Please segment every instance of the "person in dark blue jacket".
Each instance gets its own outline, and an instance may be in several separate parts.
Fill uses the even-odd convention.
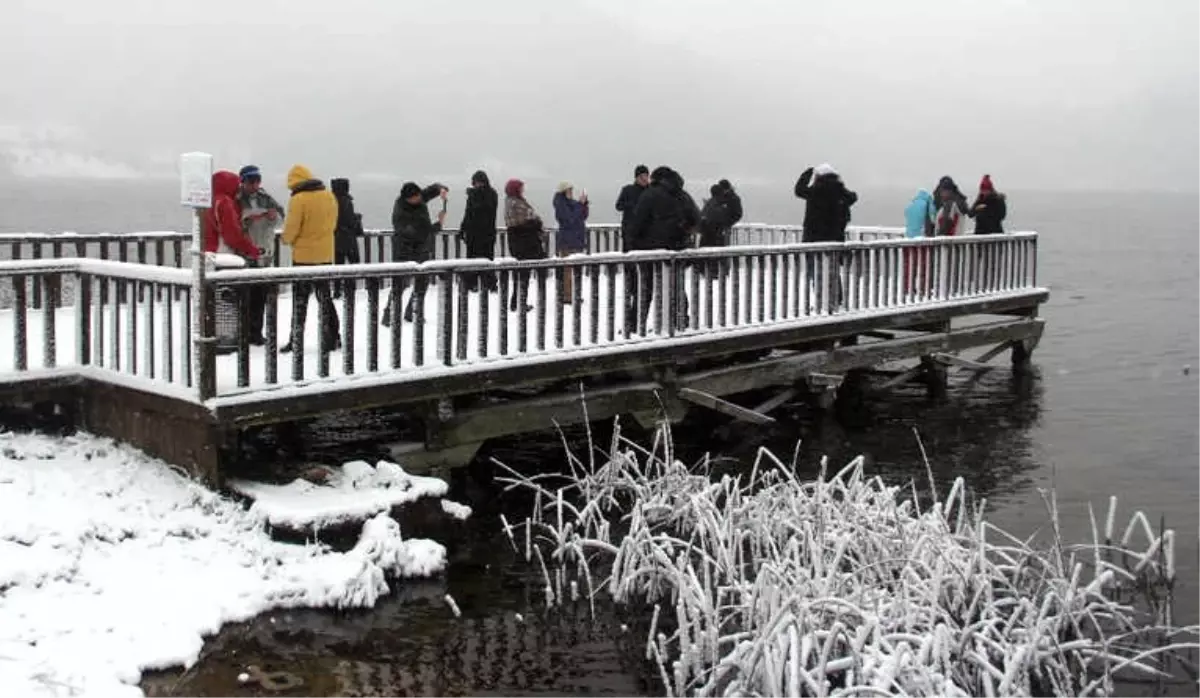
[[[576,201],[573,185],[565,181],[559,184],[558,190],[553,199],[553,206],[558,227],[556,234],[556,255],[561,258],[574,254],[586,253],[588,248],[588,234],[586,223],[589,213],[589,208],[586,192]],[[572,303],[574,299],[574,270],[563,270],[559,283],[559,298],[562,303]]]

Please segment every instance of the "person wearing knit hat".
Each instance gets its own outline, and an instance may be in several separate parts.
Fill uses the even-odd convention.
[[[243,230],[263,253],[253,262],[254,267],[273,267],[276,244],[276,229],[285,216],[285,209],[262,187],[260,167],[247,164],[238,171],[239,186],[237,200]],[[264,329],[267,295],[265,286],[250,286],[246,290],[249,343],[256,345],[265,345]]]
[[[1003,222],[1007,213],[1006,198],[1004,194],[997,192],[989,175],[985,174],[981,180],[977,197],[969,210],[969,215],[975,219],[975,234],[1003,234]]]
[[[638,200],[650,184],[650,174],[649,169],[645,164],[640,164],[635,167],[634,174],[635,178],[632,183],[624,185],[620,191],[616,203],[616,210],[621,213],[622,239],[623,249],[629,250],[628,239],[628,234]]]
[[[437,214],[437,223],[431,222],[427,202],[439,197],[446,200],[448,189],[437,182],[424,188],[411,181],[403,185],[395,202],[392,215],[393,231],[393,261],[423,263],[432,259],[436,234],[442,230],[446,214],[444,209]],[[404,313],[404,321],[409,322],[413,320],[418,301],[423,305],[428,280],[422,275],[416,279]],[[387,327],[393,322],[393,309],[390,300],[380,321]]]

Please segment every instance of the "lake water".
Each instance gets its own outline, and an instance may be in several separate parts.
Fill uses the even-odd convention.
[[[1047,523],[1039,488],[1055,487],[1066,537],[1080,541],[1089,537],[1088,503],[1103,514],[1109,495],[1119,495],[1122,520],[1135,508],[1177,530],[1178,622],[1197,622],[1199,485],[1200,359],[1198,320],[1198,198],[1195,194],[1010,192],[1010,228],[1041,231],[1039,279],[1053,291],[1042,312],[1048,324],[1030,377],[1014,377],[1005,369],[991,372],[972,385],[955,383],[946,399],[934,403],[914,388],[877,399],[840,422],[795,411],[768,431],[739,425],[719,430],[720,422],[702,414],[677,427],[675,437],[692,457],[705,451],[744,460],[761,444],[786,454],[803,438],[801,469],[814,474],[821,453],[838,464],[865,453],[871,469],[897,479],[926,476],[912,428],[919,430],[940,483],[962,475],[977,495],[989,498],[994,522],[1019,534],[1034,533]],[[482,485],[462,480],[451,495],[476,505],[478,514],[455,543],[446,580],[407,585],[400,595],[365,613],[287,612],[228,629],[211,643],[204,660],[184,678],[147,686],[155,692],[230,694],[238,667],[250,663],[300,672],[312,691],[364,694],[429,693],[601,693],[619,695],[653,691],[614,613],[606,612],[596,627],[576,617],[538,615],[537,581],[499,535],[496,514],[521,509]],[[172,183],[25,183],[0,190],[0,232],[75,230],[79,232],[180,229],[188,224]],[[487,452],[515,466],[547,469],[562,460],[558,436],[550,434],[490,444]],[[799,223],[804,206],[790,196],[790,182],[773,191],[743,189],[748,222]],[[863,192],[853,218],[857,224],[898,225],[910,192]],[[385,225],[397,184],[354,187],[368,227]],[[387,439],[387,422],[366,416],[348,425],[365,442]],[[594,222],[613,221],[616,183],[605,193],[593,186]],[[465,615],[455,621],[440,599],[449,590]],[[551,193],[533,190],[531,201],[547,212]],[[327,454],[354,455],[331,445]],[[1181,695],[1194,693],[1194,686],[1177,687]]]

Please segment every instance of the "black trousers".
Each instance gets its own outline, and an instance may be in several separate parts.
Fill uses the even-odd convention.
[[[404,238],[396,237],[393,242],[393,262],[411,262],[424,263],[433,258],[432,250],[423,245]],[[428,279],[424,276],[417,276],[413,282],[413,291],[406,306],[404,313],[404,319],[409,322],[413,319],[416,302],[419,297],[423,302],[428,285]],[[390,325],[392,309],[390,295],[381,320],[384,325]],[[403,287],[399,291],[403,293]]]
[[[672,322],[676,329],[685,329],[689,323],[689,303],[686,293],[684,266],[678,266],[675,274],[670,274],[669,269],[658,263],[651,263],[625,264],[626,283],[625,287],[626,323],[626,333],[628,337],[637,331],[637,318],[641,318],[646,328],[650,328],[655,294],[658,293],[662,303],[667,303],[663,293],[670,283],[671,296],[674,300],[674,318],[670,305],[663,305],[664,320]],[[658,332],[666,333],[666,327],[659,327]]]
[[[265,285],[248,286],[244,291],[243,301],[246,305],[246,331],[249,339],[252,343],[264,341],[265,314],[268,291]],[[260,268],[273,266],[261,260],[247,263],[250,266]]]
[[[357,239],[350,238],[337,240],[335,244],[335,264],[359,264],[361,260],[359,248]],[[357,283],[353,280],[343,280],[335,284],[334,297],[339,297],[344,293],[349,293],[356,289]]]
[[[324,281],[302,281],[294,283],[293,294],[293,314],[292,323],[293,331],[290,343],[294,345],[298,336],[303,336],[306,323],[310,296],[315,293],[318,304],[323,310],[325,316],[321,334],[322,342],[331,347],[339,342],[340,334],[340,323],[336,307],[333,301],[329,283]],[[297,267],[320,266],[324,265],[300,264],[292,264]]]
[[[468,258],[495,260],[495,232],[490,235],[466,234],[466,253]],[[485,272],[463,274],[463,280],[469,290],[478,290],[481,284],[486,291],[494,291],[497,287],[497,281],[494,273]]]

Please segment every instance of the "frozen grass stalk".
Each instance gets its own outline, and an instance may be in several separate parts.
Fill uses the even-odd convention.
[[[1119,545],[1114,546],[1116,498],[1110,500],[1101,542],[1094,522],[1091,544],[1071,545],[1058,535],[1048,550],[989,525],[981,501],[969,508],[965,483],[956,479],[942,498],[925,459],[933,503],[919,508],[912,489],[865,476],[861,457],[831,476],[823,458],[819,480],[805,483],[769,451],[760,451],[747,481],[730,475],[713,482],[707,459],[693,469],[674,459],[671,435],[664,426],[648,451],[615,434],[610,453],[575,463],[566,486],[549,487],[514,473],[508,483],[535,492],[536,510],[526,524],[526,544],[543,567],[548,605],[561,602],[567,579],[572,600],[578,595],[578,580],[634,608],[650,608],[645,651],[670,695],[885,695],[1110,694],[1120,678],[1162,678],[1172,655],[1196,650],[1195,627],[1171,628],[1163,610],[1143,611],[1141,601],[1168,586],[1176,571],[1171,530],[1155,533],[1142,512],[1133,513]],[[1059,515],[1053,492],[1045,494],[1049,516]],[[554,517],[542,517],[542,502],[553,503]],[[541,548],[556,568],[553,584]]]

